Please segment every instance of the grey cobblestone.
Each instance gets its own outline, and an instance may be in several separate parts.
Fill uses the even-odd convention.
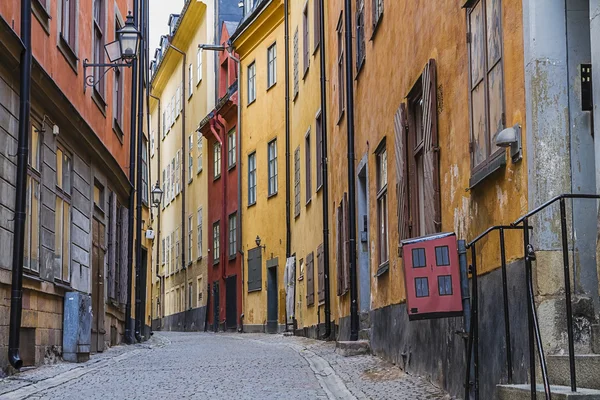
[[[405,374],[398,368],[374,356],[342,357],[335,353],[335,344],[294,337],[276,335],[189,333],[158,333],[145,345],[119,346],[93,358],[86,364],[59,364],[28,371],[0,381],[0,399],[30,398],[35,399],[230,399],[388,399],[414,400],[447,399],[444,393],[424,380]]]

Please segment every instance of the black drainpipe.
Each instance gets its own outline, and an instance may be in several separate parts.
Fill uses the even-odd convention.
[[[348,169],[349,213],[350,277],[350,297],[351,301],[350,308],[351,327],[350,340],[354,341],[358,340],[359,323],[358,310],[358,293],[356,259],[356,216],[355,183],[354,124],[353,62],[352,49],[352,15],[351,0],[345,0],[345,40],[346,62],[347,122]]]
[[[145,11],[145,0],[140,0],[141,6],[141,17],[139,18],[139,30],[142,34],[140,40],[138,84],[138,102],[137,147],[137,153],[136,184],[137,188],[136,205],[136,254],[135,258],[136,264],[135,275],[136,273],[135,308],[135,337],[138,342],[142,341],[142,332],[145,310],[142,310],[142,288],[144,285],[141,281],[145,274],[142,274],[142,268],[147,268],[141,264],[142,258],[142,170],[141,166],[142,162],[143,126],[143,114],[144,108],[143,104],[144,95],[143,91],[144,83],[144,75],[143,71],[145,68],[144,46],[145,38],[144,31],[145,21],[144,17]]]
[[[329,339],[331,335],[331,316],[329,262],[330,262],[329,235],[329,209],[328,205],[329,199],[328,176],[328,162],[327,151],[328,147],[327,134],[327,104],[326,81],[326,63],[325,30],[325,11],[324,2],[320,1],[320,18],[319,22],[320,26],[320,66],[321,72],[320,76],[321,94],[321,131],[323,144],[322,145],[322,171],[323,193],[323,246],[324,256],[325,314],[325,318],[326,330],[323,339]]]
[[[291,189],[290,180],[290,118],[289,91],[290,87],[289,66],[289,56],[290,52],[289,45],[289,0],[284,0],[284,7],[285,51],[285,124],[286,168],[286,219],[286,258],[289,258],[291,253],[291,234],[290,193]]]
[[[133,258],[134,236],[134,219],[135,197],[135,168],[136,164],[135,160],[136,152],[136,122],[138,61],[135,58],[132,63],[132,82],[131,109],[130,134],[130,158],[129,173],[130,189],[128,221],[128,275],[127,294],[125,324],[125,339],[128,344],[134,343],[134,338],[132,334],[131,319],[131,294],[133,283]],[[137,1],[134,1],[134,10],[133,14],[134,22],[137,26],[137,22],[139,11],[139,6]]]
[[[20,35],[23,46],[20,56],[20,101],[18,146],[14,225],[13,254],[11,304],[8,359],[11,365],[16,369],[20,369],[23,363],[19,353],[20,343],[20,335],[22,308],[22,294],[24,238],[26,213],[26,179],[28,155],[28,140],[30,121],[30,101],[32,60],[31,37],[31,1],[21,1],[21,30]]]

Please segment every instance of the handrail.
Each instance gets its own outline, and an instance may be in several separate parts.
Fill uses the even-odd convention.
[[[492,232],[496,230],[521,230],[524,228],[513,225],[497,225],[489,228],[474,239],[466,245],[467,249],[470,248],[485,237]],[[528,229],[532,229],[531,227]]]
[[[600,199],[600,194],[579,194],[567,193],[556,196],[534,209],[529,212],[515,221],[510,225],[515,226],[521,224],[525,219],[530,217],[538,213],[544,209],[548,207],[554,203],[562,199]]]

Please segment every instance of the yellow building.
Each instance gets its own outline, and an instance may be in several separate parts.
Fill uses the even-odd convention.
[[[171,330],[204,330],[206,306],[207,237],[209,229],[203,224],[207,214],[207,176],[203,162],[206,158],[205,139],[195,130],[199,123],[214,106],[214,54],[199,50],[198,44],[213,42],[213,9],[202,1],[187,1],[180,15],[172,15],[169,24],[169,34],[163,37],[152,66],[151,135],[151,172],[164,192],[161,207],[155,212],[152,224],[156,233],[153,246],[152,291],[152,315],[154,329]]]
[[[231,40],[241,62],[241,117],[242,123],[240,136],[242,173],[241,208],[242,250],[245,256],[243,275],[245,279],[243,291],[244,332],[260,331],[276,332],[283,329],[285,321],[285,288],[283,284],[284,271],[286,263],[286,172],[285,69],[282,62],[285,58],[284,13],[283,0],[268,2],[260,2],[252,9],[245,10],[245,16]]]

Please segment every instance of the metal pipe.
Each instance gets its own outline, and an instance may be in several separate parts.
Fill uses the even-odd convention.
[[[576,380],[575,357],[573,330],[573,323],[570,276],[569,255],[567,231],[566,208],[565,200],[563,197],[560,201],[561,230],[564,273],[566,310],[567,318],[567,328],[569,352],[570,380],[571,384],[571,391],[576,393]]]
[[[141,12],[141,16],[139,19],[139,30],[141,34],[140,40],[139,65],[140,69],[138,75],[139,86],[138,93],[137,150],[136,185],[137,189],[136,204],[136,253],[135,260],[136,264],[135,273],[136,283],[135,298],[135,337],[138,342],[142,341],[143,316],[145,312],[142,308],[142,288],[145,285],[140,281],[143,277],[142,268],[147,268],[141,264],[142,258],[142,189],[143,174],[142,173],[142,155],[144,134],[143,129],[144,93],[143,95],[145,61],[144,52],[145,41],[144,30],[145,23],[144,14],[146,0],[140,0]]]
[[[473,326],[473,350],[474,354],[473,357],[474,375],[475,379],[474,384],[475,400],[479,400],[479,351],[478,308],[478,282],[477,267],[476,250],[474,246],[471,248],[472,254],[472,280],[473,302],[473,318],[472,322]]]
[[[352,44],[352,0],[345,0],[345,25],[346,77],[347,125],[348,167],[349,235],[350,289],[350,340],[354,341],[358,340],[359,323],[358,308],[358,290],[356,260],[356,213],[355,178],[354,119],[354,90]]]
[[[25,224],[26,220],[27,169],[29,141],[30,119],[31,80],[32,60],[31,35],[31,0],[21,0],[21,28],[20,35],[23,46],[20,56],[20,81],[19,104],[19,129],[17,159],[17,166],[13,242],[12,270],[11,302],[8,358],[11,365],[18,370],[22,367],[23,362],[20,356],[20,336],[22,309],[22,293]]]
[[[532,272],[530,255],[529,232],[529,222],[527,216],[523,221],[524,255],[525,253],[525,279],[527,287],[528,317],[528,329],[529,351],[530,375],[530,381],[531,399],[536,400],[536,375],[535,356],[533,324],[534,326],[533,318],[534,320],[531,304],[533,304],[533,291],[529,289],[532,278]]]
[[[329,196],[328,173],[328,164],[327,107],[326,76],[326,60],[325,29],[325,13],[324,0],[320,0],[320,17],[319,21],[320,27],[320,61],[321,117],[322,151],[322,167],[323,197],[322,201],[323,211],[323,241],[325,305],[325,319],[326,329],[324,337],[326,339],[331,338],[331,299],[330,276],[330,258],[329,235]]]
[[[505,334],[506,356],[508,380],[508,384],[512,384],[513,377],[512,374],[512,353],[510,333],[509,305],[508,300],[507,269],[506,260],[505,243],[504,228],[500,228],[499,232],[500,238],[501,268],[502,274],[503,296],[504,318]]]
[[[133,258],[134,236],[134,225],[135,221],[134,217],[135,199],[136,189],[135,185],[136,153],[136,120],[137,98],[138,62],[135,58],[132,62],[132,78],[131,82],[132,88],[130,126],[130,155],[129,172],[130,190],[128,216],[128,273],[127,294],[125,318],[125,341],[129,344],[134,343],[134,338],[132,334],[131,307],[131,303],[133,280]],[[134,1],[134,9],[133,16],[135,25],[137,25],[137,20],[139,12],[139,5],[138,1]]]
[[[289,0],[284,0],[284,19],[285,67],[285,170],[286,192],[286,260],[291,256],[291,201],[290,162],[290,100],[289,95],[290,87],[289,64],[290,51],[289,40]]]
[[[462,302],[463,306],[463,315],[464,331],[468,333],[466,342],[466,363],[467,369],[465,386],[466,390],[465,399],[468,399],[471,375],[471,358],[472,335],[471,324],[472,312],[470,300],[469,289],[466,242],[463,240],[458,240],[458,249],[460,270]]]

